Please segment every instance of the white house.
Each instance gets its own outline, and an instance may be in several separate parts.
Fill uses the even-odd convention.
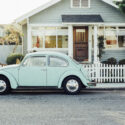
[[[17,19],[16,18],[16,22],[21,25],[24,33],[24,37],[23,50],[24,54],[31,51],[35,50],[39,51],[50,50],[64,52],[78,61],[84,63],[94,63],[99,62],[98,55],[98,37],[103,36],[104,38],[105,52],[101,59],[101,61],[105,60],[110,57],[114,57],[118,60],[125,59],[125,15],[122,14],[118,8],[112,1],[108,0],[52,0],[46,4],[41,6]]]

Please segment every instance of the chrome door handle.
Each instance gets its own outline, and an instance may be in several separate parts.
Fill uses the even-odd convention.
[[[47,69],[41,69],[41,71],[47,71]]]

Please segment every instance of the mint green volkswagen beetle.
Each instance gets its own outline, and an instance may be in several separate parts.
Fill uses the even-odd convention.
[[[0,68],[0,94],[4,94],[10,92],[11,89],[26,88],[53,88],[64,89],[66,93],[71,94],[75,94],[79,93],[81,89],[87,87],[91,86],[95,86],[96,84],[92,82],[91,81],[88,76],[87,73],[81,64],[78,63],[74,60],[68,56],[64,54],[56,52],[37,52],[33,53],[27,54],[23,60],[20,65],[13,65]]]

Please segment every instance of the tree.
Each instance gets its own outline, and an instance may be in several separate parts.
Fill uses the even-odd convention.
[[[121,11],[125,14],[125,0],[120,1],[122,2],[116,2],[116,3],[119,7]]]
[[[21,44],[22,44],[22,32],[19,26],[15,25],[7,25],[5,29],[5,34],[6,34],[4,38],[6,42],[6,44],[12,45],[16,45],[15,46],[13,50],[13,54],[15,52],[18,45]]]

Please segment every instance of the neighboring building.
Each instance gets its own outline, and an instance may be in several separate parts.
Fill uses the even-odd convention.
[[[125,59],[125,16],[119,11],[117,6],[112,1],[108,0],[53,0],[48,3],[44,5],[17,19],[16,22],[22,25],[24,35],[23,52],[26,53],[35,50],[39,51],[50,50],[56,51],[63,52],[67,54],[75,59],[80,62],[87,63],[95,63],[99,61],[98,56],[98,37],[103,36],[104,38],[105,52],[101,60],[103,61],[110,57],[114,57],[118,60]]]

